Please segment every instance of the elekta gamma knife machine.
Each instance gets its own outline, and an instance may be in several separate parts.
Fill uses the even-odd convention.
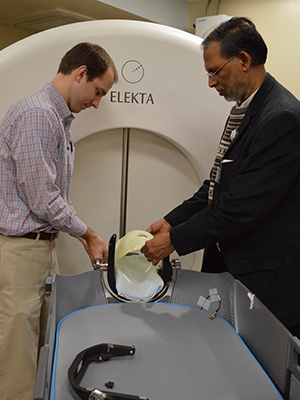
[[[155,273],[159,276],[156,293],[138,298],[121,293],[117,284],[120,260],[134,267],[140,258],[139,247],[120,241],[126,238],[124,221],[126,217],[126,182],[128,178],[128,136],[133,129],[137,143],[145,132],[163,139],[162,147],[172,146],[188,160],[200,181],[208,175],[217,145],[228,111],[228,105],[207,87],[200,46],[202,39],[176,29],[150,23],[133,21],[104,20],[80,23],[57,28],[31,36],[1,51],[0,64],[1,88],[0,106],[1,120],[9,106],[19,98],[39,89],[54,76],[62,55],[76,43],[87,41],[100,44],[110,53],[119,72],[119,81],[102,101],[99,111],[87,110],[77,115],[72,128],[77,151],[75,167],[89,150],[94,153],[87,173],[76,177],[82,184],[92,180],[91,187],[101,187],[101,191],[91,197],[88,204],[80,199],[88,197],[88,193],[73,192],[72,198],[76,209],[93,207],[100,212],[93,213],[94,222],[99,219],[110,236],[117,228],[112,172],[105,162],[99,163],[97,151],[106,147],[105,141],[97,146],[98,137],[108,137],[102,132],[111,132],[112,141],[116,139],[115,130],[121,130],[122,149],[122,179],[116,182],[122,186],[120,240],[113,234],[110,239],[108,271],[98,270],[55,276],[47,283],[52,293],[46,342],[40,354],[34,400],[120,399],[179,400],[183,399],[228,400],[300,400],[300,369],[299,362],[300,344],[247,288],[229,274],[209,274],[178,267],[178,261],[165,260]],[[148,192],[139,207],[135,206],[132,229],[145,228],[174,206],[172,193],[168,196],[162,187],[158,187],[153,199]],[[60,254],[60,266],[67,265],[76,251],[62,238]],[[128,208],[136,197],[141,198],[146,191],[136,177],[130,189]],[[156,208],[155,201],[165,207],[149,220],[137,220],[149,208]],[[156,178],[151,182],[152,168],[147,175],[147,184],[155,187]],[[92,169],[99,175],[99,182],[95,181]],[[85,144],[85,139],[93,138],[91,146]],[[116,158],[114,149],[107,163]],[[144,234],[137,232],[138,240],[142,240]],[[177,164],[179,171],[183,164],[180,160]],[[150,139],[153,148],[158,145]],[[170,180],[166,186],[175,186]],[[154,153],[161,153],[158,146]],[[196,256],[194,263],[200,263]]]

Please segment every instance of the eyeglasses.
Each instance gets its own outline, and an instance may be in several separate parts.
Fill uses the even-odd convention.
[[[233,60],[236,56],[233,56],[228,60],[219,68],[214,72],[207,72],[206,75],[211,78],[215,80],[219,79],[218,78],[218,74],[229,62]]]

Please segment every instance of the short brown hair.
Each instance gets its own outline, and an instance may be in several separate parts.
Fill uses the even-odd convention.
[[[118,78],[118,74],[114,63],[112,59],[106,51],[102,47],[97,44],[87,43],[89,42],[84,42],[76,45],[67,52],[62,58],[57,72],[65,75],[69,75],[72,71],[78,68],[84,64],[87,68],[87,77],[88,81],[91,81],[97,77],[101,77],[107,70],[110,66],[113,70],[114,74],[114,81],[117,82]]]

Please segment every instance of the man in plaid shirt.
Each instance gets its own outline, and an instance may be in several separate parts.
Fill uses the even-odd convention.
[[[0,144],[0,391],[0,400],[33,400],[33,394],[39,345],[43,344],[47,311],[48,300],[45,294],[44,284],[46,277],[58,271],[55,239],[59,231],[66,232],[80,240],[94,265],[97,259],[107,260],[107,244],[82,221],[78,217],[69,199],[70,185],[74,160],[74,146],[70,126],[73,119],[73,114],[90,107],[98,108],[101,98],[106,95],[118,77],[114,63],[104,49],[97,45],[89,43],[80,43],[67,52],[62,59],[56,76],[39,91],[19,101],[8,110],[1,125]]]

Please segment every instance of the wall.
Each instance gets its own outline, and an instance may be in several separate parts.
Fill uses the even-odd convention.
[[[186,31],[188,27],[188,20],[189,4],[182,0],[137,0],[102,0],[101,2],[144,17],[154,22],[181,29]]]
[[[296,72],[300,63],[299,39],[300,33],[300,0],[223,0],[220,4],[219,13],[234,16],[245,16],[251,18],[256,25],[266,42],[269,50],[268,60],[266,66],[268,71],[273,75],[297,97],[300,99],[300,80]],[[189,25],[189,32],[194,32],[193,25],[197,18],[205,16],[207,1],[196,2],[190,4]],[[217,0],[213,0],[210,5],[208,15],[215,15],[217,12]]]

